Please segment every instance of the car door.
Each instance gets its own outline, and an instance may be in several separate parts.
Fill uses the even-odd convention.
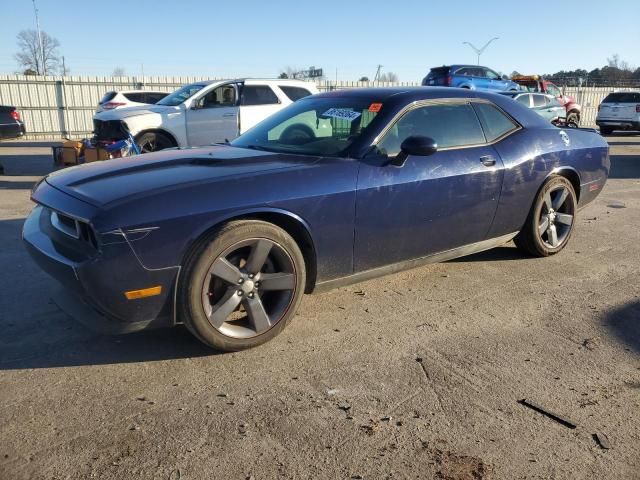
[[[240,106],[240,133],[243,133],[282,108],[282,101],[270,86],[266,84],[252,83],[245,83],[242,88]]]
[[[488,88],[492,90],[502,91],[506,90],[507,86],[507,82],[497,73],[490,69],[484,68],[485,75],[488,80]]]
[[[356,203],[354,262],[355,271],[363,271],[397,262],[421,257],[484,240],[491,225],[497,206],[503,178],[503,164],[494,148],[486,141],[479,119],[470,102],[464,101],[422,104],[408,111],[385,133],[372,154],[363,160],[359,174]],[[439,151],[429,156],[409,156],[402,167],[391,166],[388,160],[399,153],[402,141],[415,134],[433,138],[438,143]]]
[[[238,89],[236,84],[224,84],[202,93],[199,97],[195,99],[187,111],[186,120],[186,129],[189,146],[201,146],[233,140],[239,135],[239,108],[237,104]]]

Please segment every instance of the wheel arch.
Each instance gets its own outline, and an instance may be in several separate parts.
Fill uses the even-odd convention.
[[[581,191],[581,181],[579,173],[573,167],[565,166],[554,169],[545,179],[543,186],[551,176],[556,175],[562,176],[571,182],[572,185],[576,194],[576,199],[579,203]]]
[[[168,137],[176,147],[179,146],[178,142],[174,135],[170,132],[164,129],[160,128],[149,128],[142,130],[135,135],[135,140],[137,144],[141,136],[147,133],[159,133],[164,135]]]
[[[306,221],[294,213],[282,209],[268,208],[266,209],[253,209],[239,212],[220,218],[200,232],[189,243],[182,256],[182,265],[184,266],[186,260],[201,243],[205,239],[214,231],[223,225],[232,221],[251,220],[261,220],[275,225],[287,232],[296,242],[302,253],[305,262],[306,272],[305,293],[310,293],[314,290],[317,276],[317,259],[315,246],[310,227]]]

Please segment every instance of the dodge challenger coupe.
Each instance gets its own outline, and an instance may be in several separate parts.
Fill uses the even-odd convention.
[[[431,262],[443,261],[500,246],[513,239],[519,248],[533,256],[550,256],[564,249],[571,237],[577,211],[596,198],[607,180],[610,163],[607,143],[596,133],[577,129],[561,130],[513,99],[493,93],[438,87],[342,90],[306,97],[278,112],[231,142],[202,148],[176,149],[74,167],[48,175],[33,189],[32,200],[37,204],[25,223],[22,238],[37,263],[66,287],[53,299],[74,318],[121,332],[183,323],[198,339],[217,349],[231,351],[256,346],[276,336],[293,317],[302,295]]]

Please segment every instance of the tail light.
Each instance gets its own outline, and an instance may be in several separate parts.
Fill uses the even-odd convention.
[[[10,113],[11,116],[14,120],[19,121],[21,120],[19,112],[16,110],[12,110]]]
[[[635,109],[636,113],[640,113],[640,104],[636,104],[636,105]]]
[[[115,108],[126,105],[125,103],[117,102],[108,102],[101,105],[104,110],[116,109]]]
[[[452,76],[447,76],[446,78],[446,82],[445,84],[446,86],[450,86],[452,83]]]

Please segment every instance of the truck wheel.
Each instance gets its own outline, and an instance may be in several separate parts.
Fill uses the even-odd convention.
[[[574,112],[573,113],[569,113],[566,120],[567,126],[570,128],[578,128],[580,119],[578,114]]]
[[[136,138],[136,141],[142,153],[148,153],[168,148],[171,148],[176,146],[170,137],[160,132],[146,132]]]

